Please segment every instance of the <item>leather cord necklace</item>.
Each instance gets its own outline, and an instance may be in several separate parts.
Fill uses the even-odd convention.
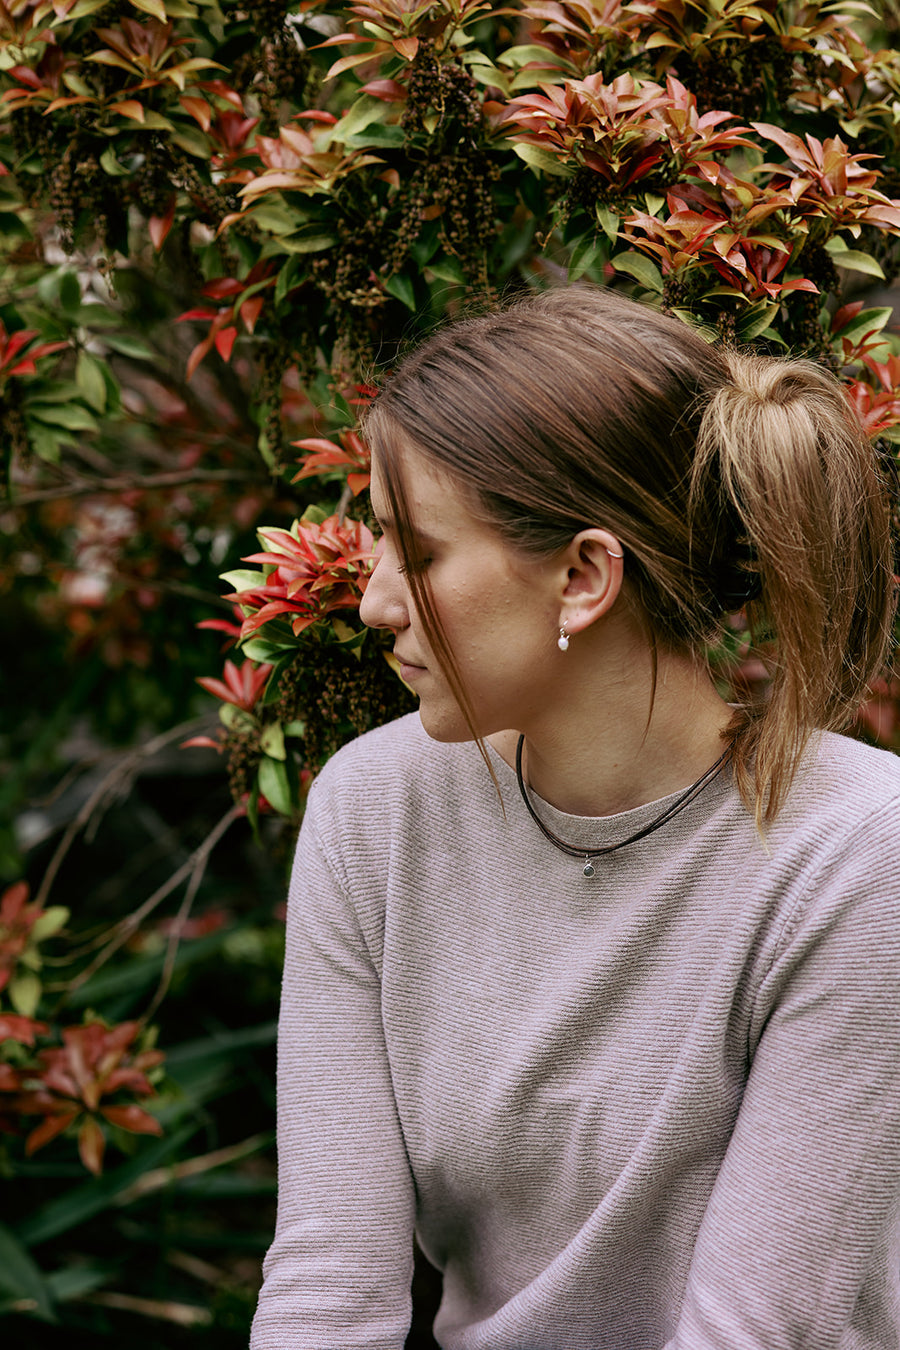
[[[720,772],[731,751],[727,748],[716,762],[670,804],[661,814],[635,833],[614,844],[588,849],[568,844],[553,832],[541,819],[529,798],[522,770],[522,761],[525,736],[519,736],[516,753],[516,772],[519,789],[526,808],[544,836],[560,851],[570,856],[584,859],[583,875],[588,878],[595,876],[594,860],[615,852],[644,838],[668,822],[685,809]]]

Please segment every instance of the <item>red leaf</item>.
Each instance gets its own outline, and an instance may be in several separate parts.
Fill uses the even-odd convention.
[[[171,229],[175,217],[176,197],[174,193],[170,198],[164,216],[150,216],[148,223],[148,228],[152,243],[156,251],[160,250]]]
[[[223,277],[212,280],[202,287],[202,294],[212,299],[224,299],[238,295],[245,289],[246,283],[233,278]]]
[[[228,362],[231,356],[234,343],[237,336],[237,327],[230,326],[219,331],[214,338],[214,343],[217,351],[224,361]]]
[[[0,1016],[0,1040],[11,1039],[27,1045],[33,1045],[36,1035],[43,1034],[49,1030],[47,1024],[22,1015],[3,1012]]]
[[[179,748],[209,748],[214,749],[217,753],[221,753],[223,746],[208,736],[197,736],[186,740],[180,743]]]
[[[363,86],[361,92],[373,96],[386,102],[396,102],[401,101],[407,97],[407,91],[404,86],[394,79],[376,79]]]
[[[163,1132],[160,1122],[154,1117],[136,1105],[102,1107],[101,1114],[112,1124],[134,1133],[152,1134],[160,1136]]]
[[[25,1145],[26,1156],[30,1156],[62,1133],[77,1117],[79,1113],[78,1107],[71,1110],[62,1112],[58,1115],[47,1116],[27,1137]]]

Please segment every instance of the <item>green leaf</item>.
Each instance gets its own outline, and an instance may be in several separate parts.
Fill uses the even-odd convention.
[[[444,256],[427,263],[428,270],[434,278],[451,283],[462,285],[466,284],[466,278],[460,263],[454,258]]]
[[[405,133],[400,125],[388,124],[372,124],[365,132],[346,137],[345,146],[349,149],[399,149],[404,145]]]
[[[154,360],[154,355],[151,349],[143,342],[129,335],[118,333],[105,333],[103,339],[104,343],[113,350],[124,356],[138,360]]]
[[[278,761],[284,761],[286,757],[283,726],[276,722],[266,726],[260,737],[260,747],[264,754]]]
[[[551,176],[571,177],[575,171],[572,167],[564,163],[556,156],[543,148],[523,142],[514,142],[512,147],[516,155],[520,158],[537,174],[545,173]]]
[[[547,47],[534,44],[529,44],[509,47],[498,58],[502,64],[518,68],[535,61],[545,67],[553,63],[553,55]]]
[[[303,215],[298,211],[293,210],[284,200],[273,194],[245,214],[262,228],[276,235],[289,235],[303,228],[305,223]]]
[[[41,422],[72,431],[95,431],[97,427],[96,420],[85,407],[77,404],[66,405],[33,403],[29,405],[29,415]]]
[[[234,569],[220,575],[220,580],[233,587],[235,591],[240,591],[257,588],[265,584],[266,576],[262,571],[247,569]]]
[[[59,282],[58,298],[61,306],[66,312],[76,312],[80,306],[82,297],[81,286],[78,276],[75,272],[66,270],[60,275]]]
[[[161,24],[166,24],[167,20],[166,6],[164,5],[163,0],[131,0],[131,2],[136,8],[145,12],[153,17]]]
[[[68,443],[69,438],[56,435],[48,428],[39,424],[31,423],[28,428],[29,441],[32,449],[38,457],[49,463],[59,463],[62,443]]]
[[[3,210],[0,214],[0,235],[9,238],[31,238],[31,233],[21,215],[21,208],[17,206],[10,210]]]
[[[403,274],[393,274],[385,283],[385,288],[387,292],[399,300],[411,310],[415,311],[417,307],[412,279]]]
[[[278,235],[265,245],[261,256],[265,258],[282,253],[297,255],[322,251],[333,246],[336,242],[336,236],[320,231],[308,232],[302,231],[289,235]]]
[[[150,109],[145,108],[144,121],[139,123],[129,121],[129,128],[138,133],[156,130],[172,132],[171,140],[177,140],[177,135],[174,129],[174,125],[169,119]],[[115,129],[115,134],[121,135],[121,129]]]
[[[100,156],[99,161],[101,166],[108,175],[114,177],[118,177],[129,176],[129,170],[122,165],[117,158],[113,147],[111,144]]]
[[[614,246],[617,241],[619,229],[620,219],[616,213],[598,204],[596,208],[596,216],[599,224],[610,241]]]
[[[766,331],[777,315],[780,307],[779,301],[761,301],[748,307],[740,317],[736,325],[738,334],[741,339],[748,342],[761,335]]]
[[[29,1304],[28,1310],[43,1321],[57,1322],[53,1304],[54,1300],[46,1279],[21,1240],[6,1225],[0,1224],[0,1291],[11,1296],[17,1303],[22,1302]]]
[[[252,714],[230,703],[222,703],[218,710],[220,720],[224,726],[230,730],[237,728],[243,730],[252,730],[256,724]]]
[[[615,256],[611,259],[612,265],[616,270],[632,277],[647,289],[661,295],[663,291],[663,279],[659,268],[646,255],[635,252],[631,252],[621,255]]]
[[[893,316],[894,310],[890,307],[875,307],[871,309],[864,309],[846,323],[837,335],[838,339],[845,337],[854,337],[858,338],[867,333],[881,332]]]
[[[26,1017],[34,1017],[40,1000],[41,992],[41,981],[36,975],[30,972],[16,974],[7,987],[7,993],[14,1009],[19,1014]]]
[[[21,1241],[31,1247],[71,1230],[115,1203],[117,1197],[131,1186],[145,1173],[167,1162],[197,1130],[203,1127],[203,1119],[194,1113],[181,1128],[139,1150],[126,1164],[64,1192],[60,1197],[43,1205],[16,1227],[15,1233]]]
[[[650,192],[644,193],[645,206],[647,213],[655,217],[659,214],[666,205],[666,200],[663,196]]]
[[[68,921],[70,914],[69,909],[63,906],[51,906],[42,912],[38,917],[32,927],[31,933],[34,940],[41,941],[56,934]]]
[[[291,289],[302,280],[301,271],[301,266],[297,258],[292,257],[280,267],[276,280],[274,299],[276,306],[284,300]]]
[[[192,157],[204,160],[208,160],[211,156],[211,148],[209,142],[203,138],[202,133],[188,130],[173,131],[169,139]],[[148,113],[144,126],[149,127],[152,114]],[[171,128],[172,123],[167,123],[165,128]]]
[[[75,378],[80,391],[87,403],[99,413],[103,413],[106,409],[107,397],[107,387],[102,368],[99,362],[85,350],[80,350],[77,358]]]
[[[603,261],[605,250],[595,235],[587,234],[577,241],[570,256],[568,271],[568,281],[572,282],[578,279],[595,264]]]
[[[302,738],[306,732],[306,725],[304,721],[297,719],[283,725],[284,736],[289,737]]]
[[[62,1268],[46,1275],[46,1283],[52,1297],[58,1302],[64,1302],[81,1297],[108,1282],[111,1276],[111,1271],[92,1265],[79,1265],[62,1266]]]
[[[885,275],[881,266],[873,256],[865,252],[844,247],[832,247],[837,241],[833,238],[825,246],[827,252],[831,255],[835,265],[843,269],[868,275],[884,280]]]
[[[332,135],[335,140],[345,142],[348,138],[359,134],[373,123],[383,122],[391,110],[389,105],[383,101],[370,95],[363,94],[351,105],[346,114],[332,127]]]
[[[260,790],[274,809],[282,815],[289,816],[293,813],[293,802],[286,764],[265,755],[259,763],[258,777]]]
[[[261,663],[270,663],[277,658],[286,650],[296,651],[296,643],[291,644],[285,643],[275,643],[259,637],[251,637],[241,644],[241,651],[252,660]]]

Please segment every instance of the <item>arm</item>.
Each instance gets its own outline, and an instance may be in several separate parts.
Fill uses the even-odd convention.
[[[318,796],[314,787],[298,845],[288,903],[287,945],[279,1027],[278,1086],[279,1197],[276,1236],[264,1264],[265,1279],[251,1339],[252,1350],[400,1350],[409,1325],[414,1207],[413,1186],[395,1105],[382,1029],[380,980],[351,904],[321,846],[316,827]]]
[[[831,1350],[851,1345],[888,1346],[898,1345],[897,1201],[900,1190],[900,888],[893,809],[843,843],[839,859],[815,879],[802,906],[792,915],[756,997],[750,1049],[752,1064],[738,1120],[697,1239],[681,1319],[669,1350]]]

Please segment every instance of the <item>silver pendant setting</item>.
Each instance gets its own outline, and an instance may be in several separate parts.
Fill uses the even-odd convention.
[[[595,867],[590,857],[586,857],[583,869],[583,875],[587,878],[592,878],[595,874]]]

